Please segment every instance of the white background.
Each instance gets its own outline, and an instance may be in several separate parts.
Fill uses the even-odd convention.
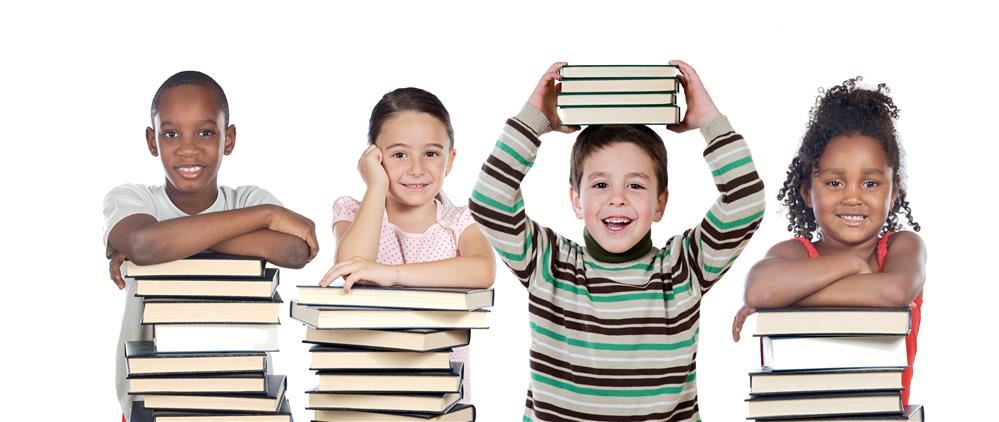
[[[733,343],[729,337],[731,317],[740,304],[745,271],[774,243],[788,237],[775,197],[804,129],[818,90],[859,74],[869,83],[887,82],[902,113],[897,126],[906,152],[910,200],[930,253],[913,398],[936,420],[966,420],[987,414],[994,385],[995,278],[991,275],[993,229],[994,103],[996,96],[995,13],[952,1],[928,6],[834,2],[825,7],[800,4],[567,2],[540,6],[507,2],[391,3],[339,6],[176,1],[137,4],[78,2],[5,5],[0,17],[0,127],[4,274],[2,388],[6,410],[24,420],[116,420],[119,413],[113,390],[114,350],[124,299],[108,278],[103,254],[101,201],[107,191],[120,183],[163,183],[161,163],[147,153],[143,136],[152,95],[162,80],[179,70],[198,69],[215,77],[227,91],[238,136],[234,154],[224,159],[221,183],[263,185],[291,208],[316,220],[322,251],[306,269],[282,272],[284,298],[295,298],[294,284],[317,282],[333,260],[330,205],[338,195],[362,195],[363,184],[355,169],[357,155],[364,149],[369,110],[385,91],[413,85],[436,93],[452,113],[459,154],[445,190],[453,200],[465,201],[505,119],[518,111],[546,66],[560,58],[576,64],[661,63],[670,58],[684,58],[697,69],[720,109],[749,142],[769,196],[767,217],[742,258],[703,302],[698,367],[701,415],[706,422],[744,419],[749,370],[757,363],[755,342]],[[473,334],[474,399],[482,421],[520,420],[527,383],[528,330],[525,291],[501,266],[491,329]],[[664,221],[653,228],[656,243],[696,223],[716,195],[701,153],[703,141],[696,132],[663,135],[670,154],[671,196]],[[537,221],[578,239],[582,223],[573,219],[567,196],[568,153],[573,136],[550,134],[525,185],[527,209]],[[308,420],[303,392],[313,381],[299,323],[285,317],[275,371],[289,375],[289,393],[297,420]]]

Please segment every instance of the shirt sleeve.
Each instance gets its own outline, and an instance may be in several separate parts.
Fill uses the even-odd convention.
[[[125,218],[137,214],[145,214],[155,217],[155,204],[151,193],[145,186],[133,184],[126,184],[113,188],[105,197],[103,203],[103,213],[105,221],[105,227],[103,235],[103,240],[106,250],[106,257],[111,258],[115,252],[109,243],[109,236],[114,227]]]
[[[355,220],[359,210],[360,202],[355,199],[348,196],[344,196],[335,200],[332,208],[333,214],[333,225],[341,221],[353,222]]]
[[[240,209],[254,206],[267,204],[279,206],[282,206],[281,202],[272,194],[265,189],[255,186],[240,186],[236,191],[237,196],[235,209]]]
[[[544,265],[540,263],[550,243],[548,231],[529,218],[526,213],[521,188],[521,183],[536,159],[541,142],[539,136],[551,129],[550,124],[542,112],[527,104],[518,116],[507,121],[492,153],[483,166],[469,204],[469,208],[481,231],[497,253],[524,286],[529,288],[536,277],[536,270]]]
[[[693,281],[698,287],[695,292],[702,294],[707,292],[731,267],[759,226],[764,214],[765,204],[764,185],[755,168],[749,148],[742,136],[734,131],[725,116],[720,116],[700,130],[707,143],[703,154],[712,174],[719,196],[699,224],[683,234],[681,244],[675,246],[680,248],[684,266],[690,266]]]

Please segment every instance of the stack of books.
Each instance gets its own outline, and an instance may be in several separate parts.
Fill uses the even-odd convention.
[[[680,74],[678,67],[671,65],[567,65],[560,68],[561,90],[557,97],[557,104],[561,111],[562,125],[629,124],[642,124],[651,125],[680,123],[680,110],[676,98],[679,85],[677,78]]]
[[[755,335],[760,338],[762,370],[750,373],[750,396],[748,400],[748,418],[760,421],[778,420],[791,421],[924,421],[924,411],[921,405],[902,406],[902,374],[907,364],[906,337],[910,329],[910,308],[789,308],[759,310]]]
[[[291,302],[291,316],[307,325],[304,343],[312,344],[310,369],[318,374],[318,386],[308,393],[308,408],[314,411],[313,422],[349,420],[358,421],[443,421],[466,422],[475,420],[475,407],[470,404],[461,404],[464,369],[460,362],[450,362],[451,349],[469,345],[471,329],[488,329],[485,308],[493,305],[493,290],[404,288],[389,288],[356,286],[346,295],[340,287],[299,286],[299,299]]]
[[[154,341],[127,342],[126,349],[129,394],[144,396],[144,400],[133,403],[132,422],[199,422],[231,420],[258,422],[292,422],[290,408],[285,396],[286,376],[271,374],[269,353],[278,350],[277,337],[282,300],[277,292],[279,273],[276,268],[266,268],[262,259],[204,252],[186,259],[156,265],[142,266],[126,261],[126,276],[136,278],[137,295],[143,299],[142,325],[152,325]]]

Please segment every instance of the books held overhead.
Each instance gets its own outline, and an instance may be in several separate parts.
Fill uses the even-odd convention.
[[[762,309],[758,311],[756,332],[756,336],[772,335],[908,335],[910,328],[910,308],[800,308]]]
[[[483,310],[471,311],[436,310],[385,309],[353,307],[310,306],[291,301],[291,317],[316,328],[325,329],[398,329],[413,328],[482,329],[489,328],[486,319],[488,312]]]
[[[267,390],[265,394],[225,395],[150,394],[145,395],[145,407],[152,409],[210,410],[240,411],[249,412],[277,412],[284,399],[286,384],[286,377],[282,375],[267,375]]]
[[[264,276],[158,276],[140,277],[136,279],[137,297],[191,297],[206,298],[211,297],[238,298],[251,298],[268,299],[274,295],[279,284],[279,271],[274,268],[266,268]]]
[[[152,341],[130,341],[125,344],[126,362],[129,376],[186,374],[199,373],[205,374],[228,373],[246,373],[253,372],[262,373],[266,371],[266,356],[264,352],[241,353],[180,353],[172,354],[158,353]]]
[[[154,329],[154,344],[159,353],[233,352],[265,352],[278,350],[278,324],[155,324]]]
[[[680,122],[680,111],[678,106],[671,105],[579,105],[577,106],[562,106],[562,125],[569,125],[624,124],[644,124],[648,125],[665,124],[675,124]]]
[[[617,92],[611,93],[559,93],[557,97],[557,104],[559,107],[580,106],[604,106],[627,105],[671,105],[676,103],[676,97],[674,92],[621,93]]]
[[[313,410],[320,409],[332,409],[373,410],[407,412],[417,412],[442,413],[457,402],[461,398],[461,393],[423,393],[401,394],[375,393],[325,393],[313,390],[308,392],[308,408]]]
[[[351,369],[358,370],[432,370],[445,371],[451,368],[449,359],[450,351],[424,352],[373,350],[354,348],[343,348],[324,346],[314,346],[310,349],[311,359],[310,369],[319,370]]]
[[[324,392],[359,392],[440,393],[460,392],[463,366],[460,362],[451,363],[451,368],[446,371],[418,371],[408,372],[378,371],[322,371],[318,372],[319,381],[317,391]]]
[[[680,76],[680,72],[678,67],[674,65],[565,65],[558,70],[563,79],[586,78],[674,78]]]
[[[680,73],[678,67],[670,65],[575,65],[561,67],[560,91],[557,97],[557,104],[561,112],[562,125],[625,124],[675,124],[680,122],[680,110],[677,104],[678,80]]]
[[[125,277],[166,276],[241,276],[264,277],[265,261],[260,258],[231,255],[209,252],[194,255],[188,258],[152,265],[138,265],[131,261],[125,261],[126,267]]]
[[[298,286],[298,303],[312,305],[357,306],[366,307],[447,310],[474,310],[494,305],[493,289],[450,289],[436,288],[381,287],[354,286],[348,294],[344,294],[342,287]]]
[[[376,330],[358,329],[322,330],[307,326],[306,335],[304,342],[308,343],[365,347],[376,349],[415,351],[432,351],[468,345],[470,340],[470,330],[464,329],[451,330],[441,329]]]
[[[442,414],[421,413],[390,413],[370,411],[342,410],[315,410],[314,422],[332,422],[343,421],[368,422],[475,422],[475,406],[458,404],[452,407]]]

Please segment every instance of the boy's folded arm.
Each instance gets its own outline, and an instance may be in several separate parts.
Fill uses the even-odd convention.
[[[520,184],[533,165],[541,143],[539,136],[551,130],[551,124],[542,112],[529,104],[525,104],[518,116],[507,121],[493,151],[483,166],[469,202],[469,208],[482,233],[505,263],[525,286],[529,284],[534,273],[537,254],[547,240],[543,230],[527,216]]]
[[[720,115],[699,130],[707,142],[704,154],[719,192],[718,198],[697,227],[689,231],[682,246],[684,255],[693,257],[698,267],[692,269],[700,285],[700,291],[705,292],[728,270],[755,232],[764,214],[765,206],[764,185],[755,168],[749,148],[741,135],[733,131],[726,117]]]
[[[235,210],[202,214],[160,221],[147,214],[134,214],[120,220],[111,230],[108,237],[108,244],[134,262],[141,265],[155,264],[184,258],[210,248],[227,240],[248,233],[267,228],[272,205],[261,205]]]
[[[273,264],[282,267],[298,269],[304,267],[310,260],[310,249],[308,244],[300,238],[290,235],[266,229],[261,229],[223,241],[209,248],[214,251],[229,254],[260,257]]]
[[[844,277],[830,284],[824,288],[794,303],[798,306],[849,306],[894,307],[908,306],[921,293],[925,280],[925,266],[926,254],[925,245],[917,234],[910,232],[900,232],[893,235],[883,271],[864,274],[856,274]]]

